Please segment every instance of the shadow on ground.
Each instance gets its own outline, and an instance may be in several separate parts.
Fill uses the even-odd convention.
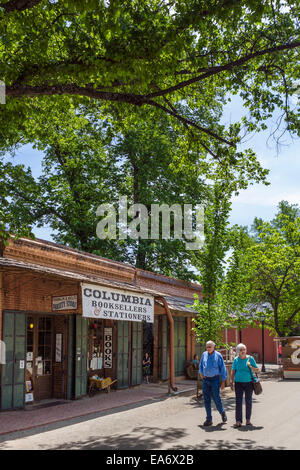
[[[285,450],[285,448],[259,445],[257,441],[249,439],[233,437],[233,440],[215,439],[203,439],[196,445],[187,445],[189,444],[176,445],[176,441],[186,438],[187,434],[184,429],[174,428],[163,429],[150,427],[137,427],[128,435],[120,435],[101,437],[94,436],[85,441],[81,440],[68,443],[53,447],[52,450],[111,450],[159,450],[163,448],[174,451],[177,450]],[[223,429],[221,424],[213,427],[215,432],[217,426],[219,430]],[[44,446],[39,446],[40,450]],[[255,430],[259,427],[253,427]]]
[[[260,445],[255,441],[248,439],[237,439],[234,441],[230,440],[214,439],[207,439],[202,441],[196,446],[185,446],[187,447],[178,446],[170,448],[171,451],[178,450],[285,450],[284,446],[276,448],[271,446],[266,446]]]
[[[233,396],[227,397],[221,396],[222,402],[226,413],[228,413],[235,410],[235,397]],[[198,398],[194,398],[190,401],[189,406],[200,409],[199,408],[204,410],[204,405],[203,398],[197,399]],[[212,402],[212,410],[216,410],[216,408],[213,399]]]

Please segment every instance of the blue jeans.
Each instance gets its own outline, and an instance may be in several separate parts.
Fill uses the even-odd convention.
[[[224,408],[220,396],[220,376],[216,376],[212,378],[203,378],[202,387],[204,402],[205,407],[208,421],[212,421],[211,406],[211,397],[214,400],[216,407],[220,414],[224,413]]]
[[[235,382],[236,407],[236,421],[242,422],[242,411],[243,399],[243,395],[245,392],[246,410],[246,420],[250,421],[252,410],[252,401],[253,387],[252,382]]]

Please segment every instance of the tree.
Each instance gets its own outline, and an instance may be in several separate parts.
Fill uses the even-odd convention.
[[[253,299],[251,287],[247,278],[248,273],[245,264],[245,253],[255,242],[253,238],[248,232],[247,227],[242,227],[235,225],[230,228],[228,235],[230,251],[230,255],[227,261],[226,270],[222,284],[220,295],[222,299],[223,307],[224,311],[230,320],[231,325],[241,328],[251,325],[251,318],[249,310],[249,305]]]
[[[277,208],[278,210],[274,218],[270,222],[271,226],[276,229],[282,228],[286,222],[286,217],[282,218],[281,216],[284,215],[291,221],[295,221],[300,215],[300,209],[299,205],[295,204],[290,204],[286,201],[283,200],[279,202]],[[254,236],[256,241],[259,242],[260,240],[260,232],[264,222],[261,218],[255,218],[253,223],[251,227],[251,231]]]
[[[292,221],[285,215],[280,215],[278,218],[281,223],[281,227],[275,229],[268,223],[264,223],[261,228],[260,238],[260,242],[249,248],[246,253],[245,268],[247,269],[249,282],[251,287],[253,298],[260,302],[268,301],[272,307],[267,313],[265,325],[275,332],[280,336],[285,336],[291,334],[293,330],[300,322],[300,221],[299,217]]]
[[[100,239],[96,236],[97,217],[95,212],[100,204],[112,203],[118,213],[119,196],[128,197],[128,205],[142,203],[151,213],[151,204],[193,204],[206,204],[209,192],[205,178],[212,180],[226,176],[230,183],[232,191],[247,187],[251,181],[265,181],[267,172],[259,164],[253,154],[249,153],[249,158],[232,167],[226,157],[222,162],[216,161],[200,147],[197,140],[191,141],[183,128],[176,126],[158,109],[148,114],[141,110],[134,116],[128,112],[122,116],[122,120],[115,120],[110,109],[91,104],[74,106],[70,98],[64,97],[60,102],[39,104],[40,113],[34,115],[29,124],[25,122],[19,136],[20,144],[32,142],[34,146],[43,152],[42,174],[38,179],[34,179],[29,168],[25,169],[10,162],[4,164],[1,178],[3,190],[2,205],[9,212],[17,211],[25,224],[41,226],[46,223],[55,231],[53,237],[57,242],[117,260],[131,263],[140,268],[194,281],[196,277],[191,267],[192,257],[183,240],[174,239],[171,224],[171,239],[151,240],[149,227],[149,238],[136,240],[128,238],[124,240]],[[216,106],[216,120],[218,115]]]
[[[297,208],[282,201],[279,205],[279,212],[271,222],[262,222],[257,227],[256,237],[244,237],[246,243],[237,245],[234,254],[231,258],[224,285],[224,298],[230,309],[235,315],[237,320],[245,315],[252,313],[253,320],[258,320],[261,314],[266,316],[265,324],[272,332],[276,332],[279,337],[291,334],[300,322],[300,310],[299,306],[300,292],[300,219],[297,215]],[[265,305],[270,305],[266,310]],[[243,321],[247,323],[247,318]]]
[[[24,133],[28,141],[34,139],[34,145],[44,152],[42,164],[42,175],[34,180],[30,169],[8,162],[3,164],[0,176],[0,185],[2,182],[1,203],[7,213],[18,213],[24,224],[41,226],[47,222],[55,232],[52,237],[58,242],[83,250],[121,261],[130,262],[138,267],[185,279],[195,278],[188,261],[190,257],[183,240],[134,240],[129,238],[125,240],[99,239],[96,235],[97,218],[96,211],[99,204],[110,203],[114,204],[117,212],[120,195],[128,197],[128,205],[139,203],[143,204],[150,210],[151,203],[164,204],[173,204],[194,203],[205,198],[205,186],[202,175],[203,165],[198,165],[199,155],[194,151],[187,156],[187,152],[182,145],[181,135],[169,125],[168,119],[158,113],[154,123],[145,117],[140,124],[130,123],[124,128],[108,120],[99,120],[93,108],[70,109],[57,106],[46,113],[41,113],[38,119],[31,126],[28,134]],[[160,118],[159,130],[155,127]]]
[[[141,108],[160,110],[179,124],[195,131],[199,144],[216,159],[224,157],[224,152],[236,153],[236,145],[240,140],[241,125],[249,131],[265,128],[264,122],[278,107],[282,112],[288,131],[296,133],[300,131],[297,116],[290,104],[289,97],[295,92],[296,68],[299,46],[299,2],[291,0],[284,7],[280,1],[216,0],[209,2],[198,0],[162,2],[158,0],[116,0],[109,2],[105,0],[12,0],[1,3],[0,20],[0,32],[3,45],[0,54],[1,77],[6,85],[7,105],[1,108],[2,144],[15,139],[19,131],[37,110],[36,104],[45,102],[43,98],[49,97],[52,102],[66,96],[72,96],[76,104],[94,100],[102,104],[112,104],[120,116],[130,107],[132,114]],[[210,108],[210,101],[216,97],[221,107],[231,93],[240,93],[251,116],[226,128],[214,119],[214,110]],[[212,118],[209,123],[192,111],[206,109]]]
[[[8,193],[6,181],[6,176],[3,181],[2,177],[7,174],[6,171],[5,166],[0,160],[0,257],[2,257],[5,249],[12,235],[13,235],[17,238],[23,236],[27,236],[34,237],[30,225],[24,216],[26,213],[26,208],[21,207],[19,211],[12,203],[9,210],[8,209],[9,202],[7,200]],[[23,168],[15,168],[15,173],[18,173],[22,177],[24,177],[24,173]]]

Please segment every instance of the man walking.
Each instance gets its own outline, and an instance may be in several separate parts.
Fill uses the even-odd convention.
[[[202,355],[199,366],[199,372],[203,381],[202,389],[203,393],[204,403],[206,411],[206,421],[204,422],[204,426],[208,426],[212,425],[211,402],[211,398],[213,398],[215,403],[224,423],[228,420],[221,400],[219,391],[220,389],[220,374],[221,376],[221,389],[225,388],[225,382],[227,375],[227,373],[223,358],[221,354],[215,350],[215,343],[209,340],[206,344],[206,350]]]

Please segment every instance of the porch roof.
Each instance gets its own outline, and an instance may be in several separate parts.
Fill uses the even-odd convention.
[[[190,307],[185,306],[188,304],[192,304],[194,299],[190,298],[168,295],[165,293],[143,287],[138,286],[123,282],[120,282],[103,278],[95,275],[77,273],[41,265],[34,264],[19,260],[7,258],[0,258],[0,271],[4,271],[4,268],[11,270],[17,269],[36,272],[61,278],[82,282],[88,282],[100,285],[110,286],[142,294],[146,294],[154,296],[161,296],[165,298],[172,313],[182,313],[182,312],[191,317],[195,315],[195,311]],[[155,301],[162,305],[160,299]]]

